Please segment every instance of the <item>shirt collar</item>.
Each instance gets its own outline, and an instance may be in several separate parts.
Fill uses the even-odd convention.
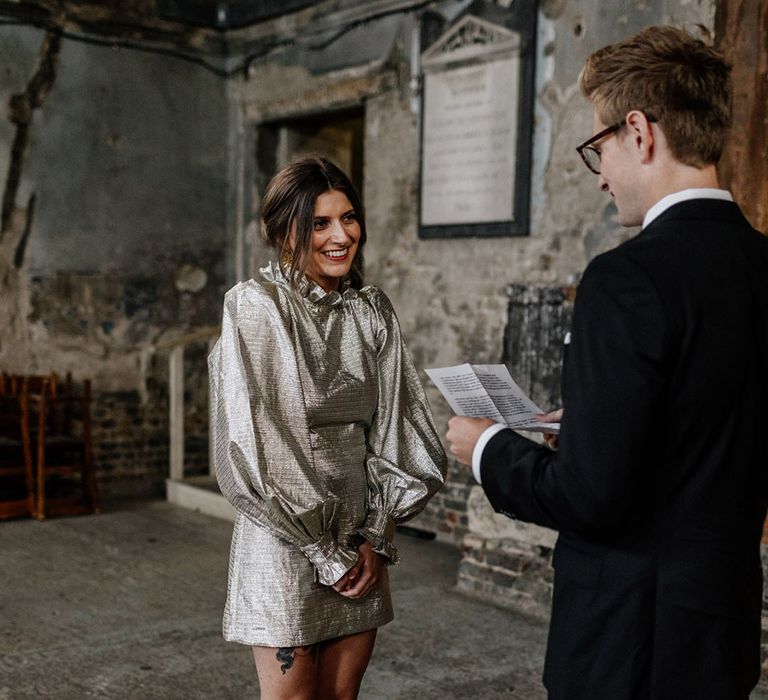
[[[644,218],[642,228],[645,228],[662,213],[672,206],[683,201],[694,199],[714,199],[726,201],[733,201],[732,195],[726,190],[714,188],[689,188],[668,195],[661,199],[648,210]]]
[[[296,290],[300,295],[316,304],[326,304],[332,306],[339,306],[346,297],[354,295],[356,291],[351,287],[348,278],[342,280],[339,291],[326,292],[320,285],[305,276],[297,280],[297,286]],[[262,277],[266,280],[292,290],[289,282],[279,264],[271,260],[267,266],[259,270]]]

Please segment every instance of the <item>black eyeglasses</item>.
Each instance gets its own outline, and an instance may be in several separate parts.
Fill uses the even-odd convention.
[[[576,149],[588,169],[595,174],[600,174],[601,160],[601,152],[592,145],[598,141],[617,131],[626,124],[624,120],[605,129],[594,135],[581,144],[576,147]],[[646,114],[646,119],[650,122],[657,122],[656,118]]]
[[[601,158],[601,152],[596,148],[592,144],[619,130],[626,123],[622,121],[607,128],[594,135],[581,144],[576,147],[577,151],[588,169],[595,174],[600,174]]]

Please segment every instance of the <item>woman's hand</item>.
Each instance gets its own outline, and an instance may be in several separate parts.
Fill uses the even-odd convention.
[[[358,599],[365,597],[375,585],[387,576],[386,561],[385,557],[373,551],[372,544],[366,540],[358,549],[358,559],[355,565],[332,586],[342,596]]]

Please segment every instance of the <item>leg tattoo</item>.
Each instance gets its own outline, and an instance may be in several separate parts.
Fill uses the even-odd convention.
[[[281,664],[281,670],[283,674],[293,666],[296,656],[312,656],[314,662],[318,652],[319,646],[315,644],[310,645],[294,647],[281,647],[277,649],[276,658]]]
[[[284,676],[287,670],[291,668],[294,662],[295,652],[293,647],[280,647],[276,653],[276,658],[281,664],[281,671]]]

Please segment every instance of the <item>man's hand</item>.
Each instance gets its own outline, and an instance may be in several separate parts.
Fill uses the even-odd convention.
[[[454,416],[449,420],[446,438],[450,444],[450,452],[463,464],[471,466],[473,450],[481,434],[490,426],[494,424],[492,420]]]
[[[546,423],[558,423],[562,422],[563,408],[544,414],[537,415],[536,417],[539,422]],[[559,443],[557,434],[545,433],[543,435],[546,445],[554,450],[558,450]]]

